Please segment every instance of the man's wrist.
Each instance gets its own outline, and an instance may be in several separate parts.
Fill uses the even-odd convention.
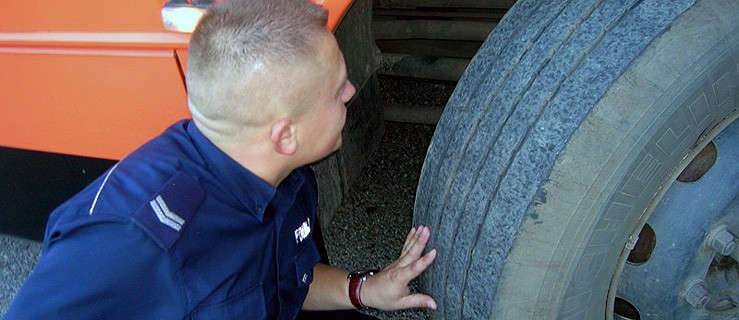
[[[380,271],[376,270],[367,270],[369,271],[355,272],[351,272],[347,277],[347,281],[349,282],[348,291],[349,297],[352,304],[356,309],[365,309],[368,307],[362,301],[362,288],[367,279],[375,274]]]

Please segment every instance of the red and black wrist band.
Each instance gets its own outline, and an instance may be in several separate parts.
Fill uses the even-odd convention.
[[[361,302],[361,292],[362,284],[366,281],[368,276],[372,276],[380,270],[368,270],[370,271],[352,272],[348,274],[347,279],[349,282],[349,287],[348,291],[350,300],[354,307],[361,310],[368,308]]]

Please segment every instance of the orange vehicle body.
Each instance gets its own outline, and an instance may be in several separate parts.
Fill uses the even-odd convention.
[[[189,34],[168,31],[164,28],[161,12],[166,0],[120,1],[79,0],[75,2],[27,0],[5,2],[0,15],[0,146],[21,149],[116,160],[121,158],[177,120],[189,117],[184,79]],[[353,0],[324,0],[317,1],[329,9],[329,26],[334,30]]]

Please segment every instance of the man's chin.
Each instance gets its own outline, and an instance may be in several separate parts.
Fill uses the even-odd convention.
[[[343,143],[342,137],[340,136],[339,136],[333,148],[331,153],[335,152],[340,149]]]
[[[342,145],[342,141],[340,138],[335,144],[333,148],[329,150],[330,149],[327,149],[325,155],[324,155],[315,162],[318,162],[330,156],[338,151]]]
[[[337,151],[342,146],[343,142],[341,136],[338,140],[334,149],[334,151]]]

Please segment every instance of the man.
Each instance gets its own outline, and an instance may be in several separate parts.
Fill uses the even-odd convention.
[[[187,76],[188,92],[192,121],[181,121],[116,164],[113,168],[56,210],[49,220],[41,259],[9,309],[6,319],[276,319],[293,319],[300,310],[325,310],[369,307],[392,310],[415,307],[437,308],[432,297],[422,294],[411,294],[407,285],[433,262],[437,251],[422,254],[431,233],[423,225],[410,231],[399,259],[377,273],[353,274],[318,262],[319,256],[312,238],[316,206],[316,183],[308,165],[339,149],[346,114],[345,105],[356,91],[347,78],[343,57],[331,32],[326,27],[326,10],[305,0],[233,0],[210,8],[191,38]]]

